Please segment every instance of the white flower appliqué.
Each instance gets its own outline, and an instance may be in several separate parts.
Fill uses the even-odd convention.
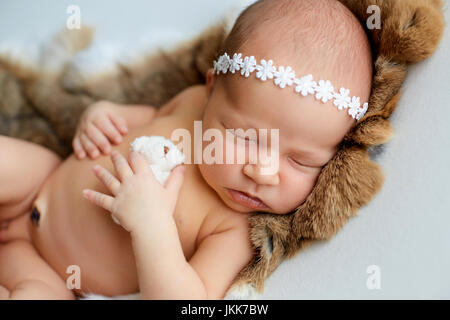
[[[245,77],[249,77],[249,76],[256,68],[257,63],[255,57],[253,56],[249,57],[245,57],[244,61],[243,62],[241,71],[241,75],[244,75]]]
[[[342,88],[341,88],[339,93],[335,93],[334,95],[335,99],[333,102],[336,107],[340,110],[342,110],[348,108],[350,102],[350,98],[349,95],[350,91],[348,89]]]
[[[315,89],[316,91],[316,96],[315,94],[316,99],[320,100],[325,103],[330,100],[334,97],[334,88],[330,81],[329,80],[323,81],[325,80],[319,80],[319,82],[318,87],[317,85]]]
[[[214,66],[217,67],[217,74],[220,74],[221,71],[224,74],[226,74],[230,65],[230,58],[226,53],[220,57],[217,64]]]
[[[242,57],[242,55],[241,53],[237,54],[235,53],[233,56],[232,61],[231,59],[229,68],[230,70],[234,75],[235,71],[239,71],[242,65],[243,61],[241,57]]]
[[[308,75],[299,79],[295,78],[294,82],[296,85],[295,90],[297,93],[301,93],[303,96],[307,96],[309,94],[314,94],[315,92],[315,86],[316,88],[317,84],[314,80],[313,82],[313,77],[312,75]]]
[[[216,61],[213,62],[214,66],[213,74],[219,74],[219,69],[218,71],[219,67],[219,63]]]
[[[368,109],[368,103],[364,103],[362,108],[360,109],[359,110],[357,117],[356,115],[356,120],[358,120],[359,121],[364,115],[367,111]]]
[[[281,88],[285,88],[287,84],[288,86],[292,86],[293,83],[295,78],[295,73],[289,65],[285,69],[283,66],[279,66],[281,67],[278,67],[278,71],[275,72],[275,81],[274,79],[275,84],[279,86]]]
[[[256,76],[257,78],[263,80],[261,81],[265,81],[268,79],[273,79],[276,69],[273,65],[273,61],[271,60],[267,61],[263,59],[262,61],[261,59],[261,65],[257,65],[256,68],[257,71]]]
[[[353,96],[352,99],[353,100],[349,103],[349,107],[348,114],[354,118],[355,118],[359,112],[360,108],[360,98],[358,97]]]

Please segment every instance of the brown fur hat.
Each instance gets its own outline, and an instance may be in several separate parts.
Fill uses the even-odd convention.
[[[298,251],[316,240],[329,239],[363,206],[369,203],[382,186],[384,178],[381,168],[370,159],[370,149],[388,141],[393,134],[389,119],[400,97],[400,89],[406,75],[408,64],[420,62],[430,56],[436,49],[442,35],[444,25],[441,0],[338,0],[348,7],[365,27],[369,15],[366,10],[372,5],[379,6],[381,17],[381,29],[365,29],[371,43],[374,68],[374,74],[368,112],[347,134],[334,158],[324,167],[310,195],[295,213],[284,215],[254,214],[249,217],[251,226],[250,235],[256,254],[250,264],[242,270],[235,280],[232,289],[246,284],[260,293],[263,289],[265,280],[285,258],[293,257]],[[46,72],[25,67],[14,62],[9,58],[0,58],[0,133],[32,141],[48,147],[64,157],[71,153],[71,143],[79,116],[86,106],[95,101],[102,99],[125,103],[136,103],[160,106],[186,87],[205,82],[205,75],[221,48],[228,31],[223,22],[170,51],[161,51],[146,57],[131,65],[118,65],[112,72],[98,76],[87,76],[69,63],[64,65],[56,72]],[[88,28],[77,32],[65,31],[60,37],[72,37],[70,52],[74,53],[89,45],[92,35]]]

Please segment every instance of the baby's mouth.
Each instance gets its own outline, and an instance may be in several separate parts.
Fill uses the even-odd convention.
[[[259,210],[264,209],[269,209],[269,208],[261,199],[252,196],[247,193],[233,189],[225,188],[232,199],[235,202],[242,205],[250,208]]]

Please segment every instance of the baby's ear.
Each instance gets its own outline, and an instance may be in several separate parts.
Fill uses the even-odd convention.
[[[208,69],[206,76],[206,87],[208,99],[212,91],[213,85],[214,87],[215,78],[216,78],[214,73],[214,69],[210,68],[211,69]]]

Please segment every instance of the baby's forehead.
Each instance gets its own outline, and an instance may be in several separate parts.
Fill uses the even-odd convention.
[[[320,102],[310,95],[305,97],[295,93],[292,88],[282,89],[276,86],[270,81],[262,82],[256,79],[245,78],[238,75],[226,75],[226,94],[235,111],[238,122],[248,128],[250,127],[262,129],[279,129],[280,138],[297,140],[310,139],[320,144],[333,146],[339,143],[355,121],[345,112],[334,107],[331,102],[325,103]]]

